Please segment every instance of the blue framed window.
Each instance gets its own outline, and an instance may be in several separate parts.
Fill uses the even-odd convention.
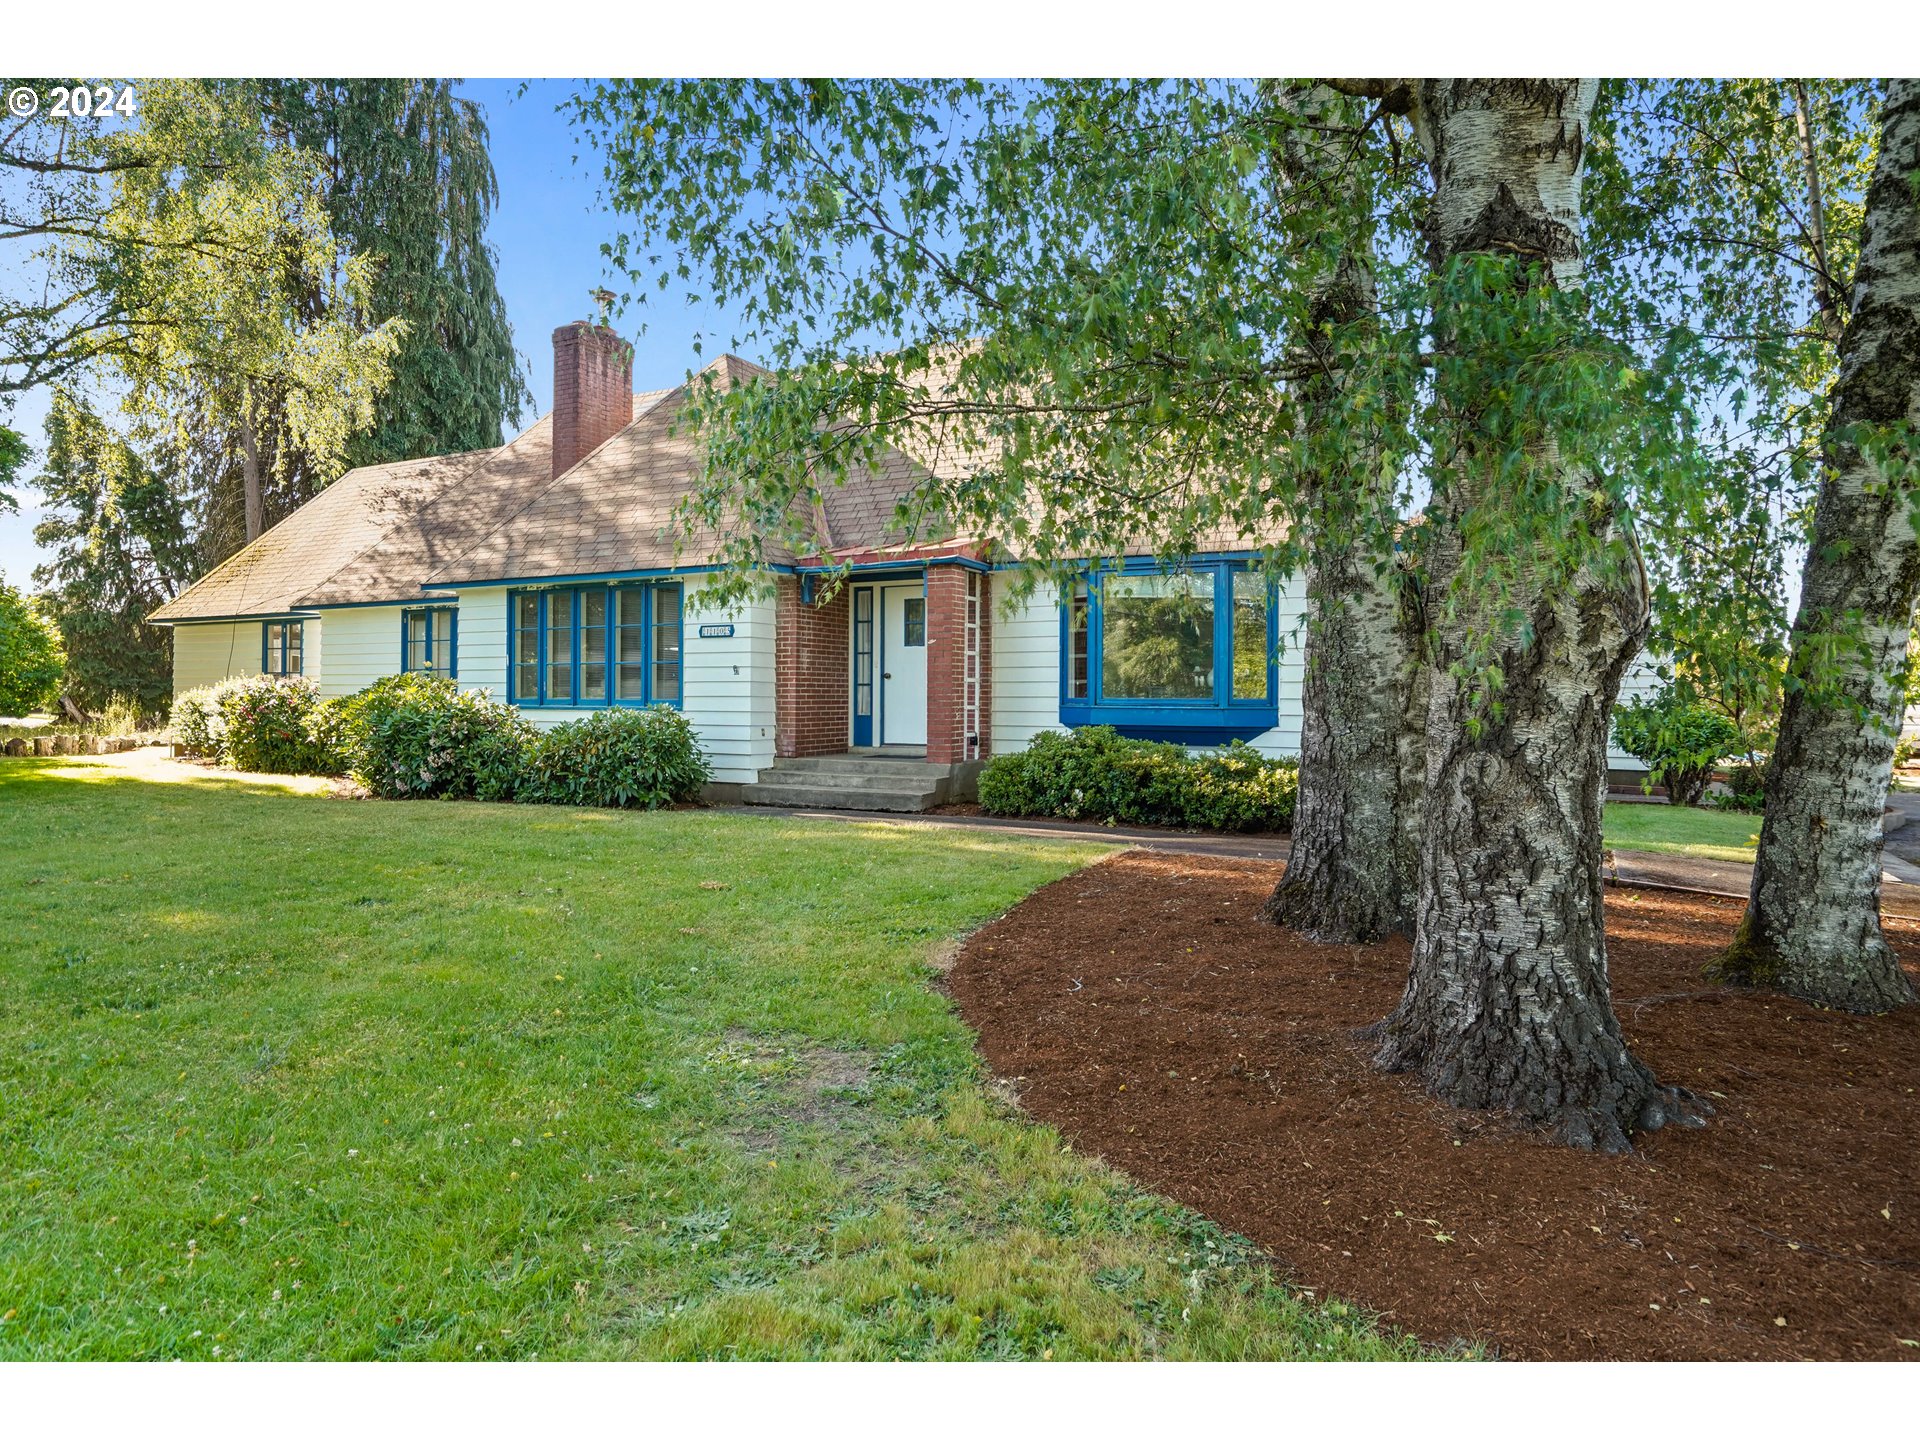
[[[402,670],[457,679],[457,610],[452,607],[429,607],[404,611],[402,619]]]
[[[303,674],[303,623],[297,620],[263,621],[262,660],[262,672],[269,675],[290,676]]]
[[[587,708],[664,704],[679,707],[683,694],[683,586],[675,583],[582,586],[509,592],[509,700],[518,705]]]
[[[1111,725],[1128,735],[1202,745],[1254,737],[1277,724],[1277,626],[1275,585],[1266,576],[1240,563],[1214,560],[1171,572],[1138,562],[1091,575],[1064,598],[1061,608],[1061,721],[1069,725]]]

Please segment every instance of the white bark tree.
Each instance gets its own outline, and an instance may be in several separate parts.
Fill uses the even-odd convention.
[[[1630,1052],[1611,1006],[1603,923],[1601,845],[1608,719],[1624,671],[1648,630],[1648,595],[1635,541],[1603,480],[1562,454],[1575,418],[1548,407],[1515,425],[1516,397],[1496,393],[1474,349],[1492,344],[1486,316],[1526,315],[1529,289],[1573,290],[1581,284],[1581,158],[1597,86],[1588,80],[1446,80],[1411,82],[1402,93],[1434,176],[1428,239],[1435,278],[1440,394],[1454,437],[1436,459],[1426,597],[1434,655],[1425,737],[1426,764],[1413,965],[1403,1000],[1379,1029],[1378,1064],[1419,1074],[1431,1092],[1460,1106],[1512,1109],[1575,1147],[1625,1150],[1633,1133],[1674,1121],[1699,1125],[1705,1107],[1657,1080]],[[1470,530],[1547,495],[1557,497],[1552,513],[1535,522],[1521,553],[1505,557],[1504,588],[1489,602],[1484,544],[1467,562]]]
[[[1920,81],[1888,82],[1878,157],[1867,197],[1860,253],[1824,449],[1824,471],[1793,632],[1787,697],[1769,775],[1765,812],[1748,908],[1735,942],[1713,971],[1728,982],[1777,989],[1818,1004],[1867,1014],[1913,1001],[1914,991],[1882,934],[1879,915],[1881,823],[1904,696],[1908,640],[1920,584],[1920,533],[1916,532],[1915,436],[1920,425]]]
[[[1390,460],[1365,440],[1365,429],[1338,416],[1354,375],[1342,362],[1341,348],[1378,325],[1369,185],[1365,171],[1361,103],[1320,84],[1292,87],[1282,100],[1303,122],[1287,132],[1277,162],[1289,187],[1338,195],[1334,233],[1301,237],[1310,265],[1305,321],[1297,348],[1296,450],[1302,457],[1310,615],[1305,647],[1300,781],[1287,871],[1261,912],[1264,918],[1326,943],[1368,943],[1410,926],[1413,867],[1410,847],[1399,834],[1414,812],[1400,802],[1404,713],[1414,655],[1403,593],[1411,582],[1378,542],[1381,515],[1392,516],[1395,489]]]

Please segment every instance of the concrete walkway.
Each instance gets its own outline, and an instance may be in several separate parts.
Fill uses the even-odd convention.
[[[1204,834],[1070,821],[957,814],[911,814],[741,806],[725,807],[730,813],[860,823],[983,829],[1028,837],[1110,842],[1157,852],[1285,861],[1290,851],[1290,837],[1282,834],[1236,835]],[[1689,891],[1745,899],[1749,893],[1752,866],[1742,863],[1708,860],[1662,853],[1614,850],[1611,878],[1621,884]],[[1882,912],[1887,915],[1920,920],[1920,822],[1907,837],[1917,861],[1900,860],[1889,852],[1888,858],[1910,874],[1896,872],[1891,862],[1882,879]],[[1913,814],[1920,821],[1920,793],[1902,797],[1915,802]]]

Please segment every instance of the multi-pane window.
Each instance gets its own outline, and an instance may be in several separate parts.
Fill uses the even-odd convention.
[[[584,706],[680,704],[682,685],[682,589],[678,582],[619,586],[585,586],[513,593],[509,598],[512,698],[519,705]]]
[[[263,672],[270,675],[289,676],[303,674],[303,622],[293,621],[266,621],[263,626]]]
[[[456,637],[457,613],[452,607],[433,607],[406,611],[403,616],[403,670],[451,678],[457,677]]]

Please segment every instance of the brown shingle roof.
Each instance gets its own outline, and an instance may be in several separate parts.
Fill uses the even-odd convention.
[[[311,589],[382,541],[384,536],[461,476],[496,452],[480,451],[354,469],[148,617],[159,622],[285,613],[302,607]]]
[[[704,463],[701,444],[688,427],[676,424],[692,394],[691,385],[677,388],[501,522],[462,555],[428,576],[428,584],[439,586],[662,569],[713,563],[723,553],[727,533],[711,528],[683,533],[675,507],[697,487]],[[893,503],[925,473],[904,455],[886,451],[874,472],[858,466],[843,486],[831,487],[815,529],[823,525],[832,548],[865,548],[884,543]],[[718,384],[734,384],[769,373],[737,357],[724,356],[702,373]],[[794,558],[785,548],[769,545],[765,557],[771,563],[788,563]]]

